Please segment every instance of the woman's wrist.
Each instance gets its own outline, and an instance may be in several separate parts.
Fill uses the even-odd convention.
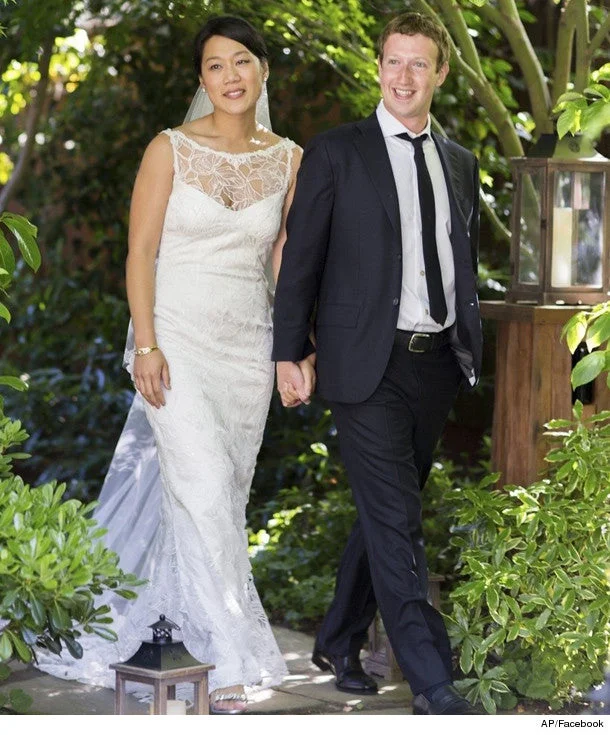
[[[134,351],[134,356],[142,356],[147,355],[159,349],[159,348],[155,343],[154,345],[141,347],[136,347]]]

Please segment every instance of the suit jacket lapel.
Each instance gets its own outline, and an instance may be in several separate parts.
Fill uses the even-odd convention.
[[[373,114],[356,125],[355,143],[362,155],[372,180],[395,231],[400,236],[401,231],[398,198],[392,169],[385,142],[375,112]]]
[[[470,205],[464,195],[467,189],[464,185],[462,176],[463,172],[455,153],[445,145],[445,139],[437,134],[432,132],[432,137],[436,145],[439,154],[445,177],[449,198],[450,208],[454,225],[451,231],[456,231],[454,230],[456,218],[465,234],[468,230],[467,223],[469,217]]]

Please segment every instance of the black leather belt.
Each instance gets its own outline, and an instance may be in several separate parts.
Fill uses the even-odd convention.
[[[435,333],[419,332],[397,329],[396,332],[396,338],[399,343],[407,347],[410,352],[421,353],[437,350],[449,343],[450,329],[446,329],[440,332]]]

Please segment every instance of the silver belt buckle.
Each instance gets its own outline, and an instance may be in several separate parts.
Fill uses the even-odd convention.
[[[414,345],[414,340],[418,338],[424,338],[429,340],[432,338],[432,334],[423,333],[414,333],[410,338],[408,346],[408,351],[415,353],[421,353],[426,352],[426,349],[417,349]]]

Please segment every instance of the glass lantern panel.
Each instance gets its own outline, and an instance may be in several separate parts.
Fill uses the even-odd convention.
[[[598,288],[602,286],[602,253],[604,238],[603,206],[604,188],[604,172],[559,171],[555,174],[552,234],[552,249],[551,286],[557,288],[572,286],[588,286]]]
[[[524,173],[521,177],[520,206],[520,235],[518,281],[522,284],[537,285],[540,280],[541,224],[541,201],[544,179],[543,171],[542,172]]]

